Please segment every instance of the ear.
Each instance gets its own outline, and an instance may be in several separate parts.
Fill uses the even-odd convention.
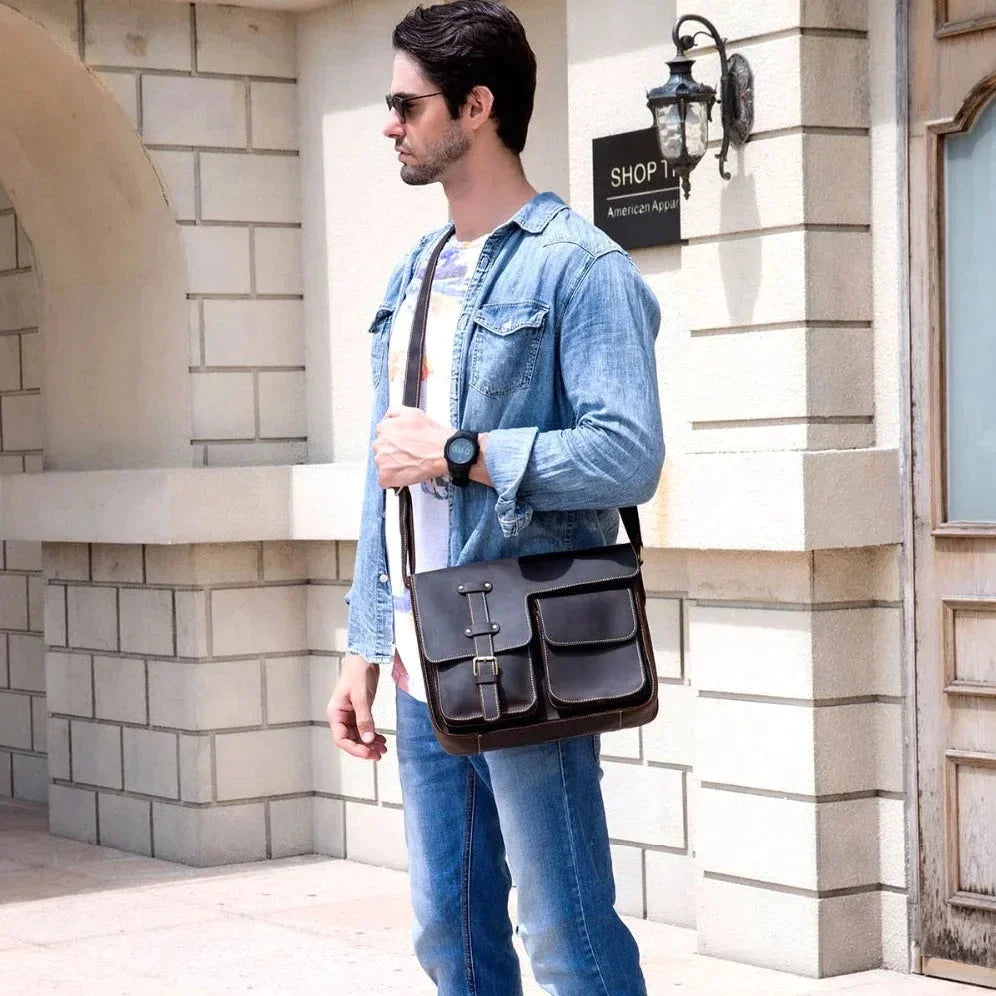
[[[466,99],[462,113],[465,120],[472,129],[476,130],[485,124],[490,119],[494,101],[493,92],[486,86],[478,85],[471,90]]]

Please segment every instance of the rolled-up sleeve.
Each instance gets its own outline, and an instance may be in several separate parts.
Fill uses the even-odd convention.
[[[533,507],[519,497],[520,486],[527,469],[538,432],[536,426],[499,430],[489,433],[485,454],[485,464],[498,495],[495,509],[504,537],[512,537],[521,531],[530,523]]]
[[[558,336],[558,359],[563,385],[574,419],[570,428],[540,432],[537,427],[499,428],[488,433],[483,457],[497,494],[495,510],[504,536],[510,537],[527,527],[534,511],[621,507],[644,503],[654,496],[665,457],[654,347],[660,324],[660,310],[656,299],[628,254],[613,249],[590,260],[565,306]]]

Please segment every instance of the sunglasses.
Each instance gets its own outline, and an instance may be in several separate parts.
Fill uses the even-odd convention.
[[[409,105],[417,101],[433,96],[442,94],[438,91],[418,96],[402,96],[390,94],[385,96],[386,103],[389,110],[395,112],[402,123],[406,123],[406,116],[409,109]]]

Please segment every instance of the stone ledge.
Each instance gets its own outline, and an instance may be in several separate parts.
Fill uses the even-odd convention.
[[[656,497],[640,510],[644,539],[650,548],[797,551],[890,545],[902,542],[902,496],[898,450],[871,449],[728,452],[685,454],[667,460]]]
[[[50,472],[0,477],[0,533],[5,539],[72,543],[177,544],[265,541],[356,540],[360,528],[364,466],[346,463],[234,468],[172,468],[104,471]],[[902,541],[898,451],[886,449],[852,450],[682,454],[668,458],[657,495],[640,510],[644,540],[649,548],[795,551],[891,545]]]
[[[356,539],[359,528],[364,468],[359,463],[231,468],[178,468],[40,473],[0,477],[0,533],[5,539],[130,544],[179,544],[279,540],[321,540]]]

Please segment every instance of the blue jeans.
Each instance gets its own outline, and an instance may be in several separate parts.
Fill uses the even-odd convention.
[[[491,751],[471,757],[448,756],[435,739],[426,705],[399,689],[397,693],[398,750],[415,924],[415,954],[442,996],[522,996],[521,980],[507,908],[512,875],[518,888],[519,927],[537,982],[553,996],[647,996],[636,942],[613,908],[615,891],[601,790],[597,737],[585,736],[540,745]]]

